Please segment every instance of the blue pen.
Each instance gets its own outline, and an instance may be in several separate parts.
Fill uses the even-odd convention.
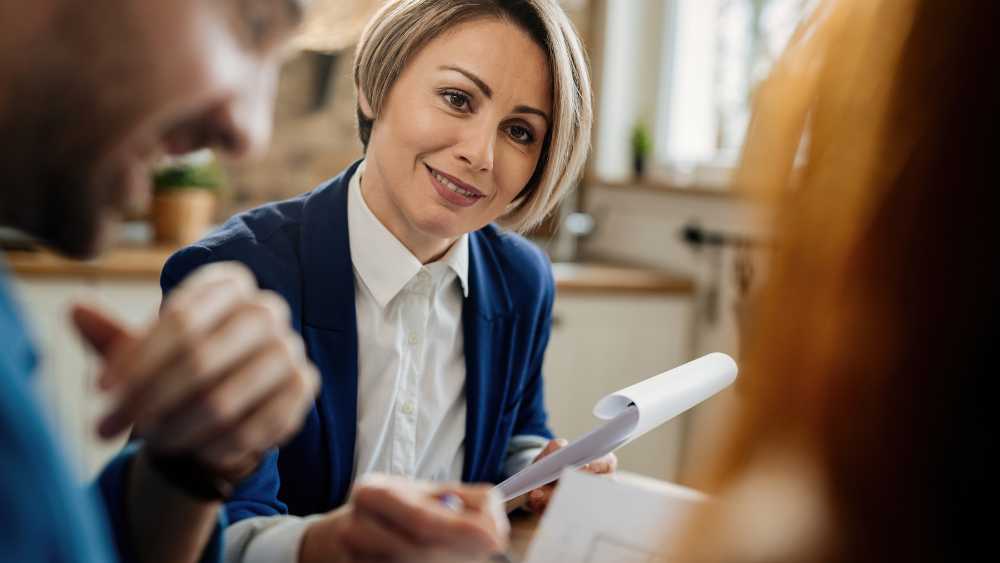
[[[445,493],[439,497],[440,503],[448,508],[457,514],[463,513],[466,507],[465,503],[456,494],[448,492],[450,493]],[[512,563],[515,561],[509,551],[506,553],[498,553],[492,556],[491,560],[505,563]]]
[[[461,498],[451,492],[441,495],[440,500],[441,504],[447,507],[457,514],[463,513],[465,509],[465,504],[461,499]]]

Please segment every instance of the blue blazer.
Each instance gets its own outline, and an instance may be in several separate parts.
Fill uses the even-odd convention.
[[[239,487],[227,506],[230,523],[253,516],[283,514],[306,515],[328,511],[345,503],[352,479],[357,419],[358,338],[356,324],[354,275],[348,237],[347,212],[348,184],[360,161],[308,194],[236,215],[212,235],[174,254],[165,264],[160,281],[165,295],[194,268],[215,261],[240,261],[251,267],[261,287],[279,292],[290,304],[293,326],[303,336],[309,355],[322,374],[322,389],[298,436],[281,449],[268,455],[260,469]],[[465,354],[467,411],[463,482],[498,482],[511,436],[522,434],[553,437],[546,425],[541,367],[549,335],[555,287],[548,258],[540,249],[523,238],[490,225],[469,235],[469,290],[462,313]]]

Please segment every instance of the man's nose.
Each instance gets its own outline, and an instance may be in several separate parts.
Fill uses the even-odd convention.
[[[217,151],[239,160],[258,158],[265,153],[270,141],[272,130],[276,75],[275,71],[275,77],[261,76],[257,78],[254,84],[247,84],[243,87],[235,89],[228,99],[211,110],[208,120],[210,129],[209,144]]]
[[[494,154],[496,139],[496,126],[484,121],[469,127],[464,133],[459,144],[456,148],[456,156],[467,163],[473,171],[491,171],[494,163]]]

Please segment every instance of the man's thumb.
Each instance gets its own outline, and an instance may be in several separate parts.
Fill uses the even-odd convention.
[[[81,335],[101,357],[107,357],[117,344],[128,340],[129,334],[118,321],[108,316],[92,303],[78,302],[72,306],[71,314],[73,321]]]

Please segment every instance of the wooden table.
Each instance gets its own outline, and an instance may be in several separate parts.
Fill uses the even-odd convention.
[[[518,563],[524,560],[540,520],[540,516],[528,512],[522,509],[518,509],[509,514],[510,524],[511,524],[509,553],[517,558],[513,563]],[[501,558],[496,558],[492,561],[501,561]]]

